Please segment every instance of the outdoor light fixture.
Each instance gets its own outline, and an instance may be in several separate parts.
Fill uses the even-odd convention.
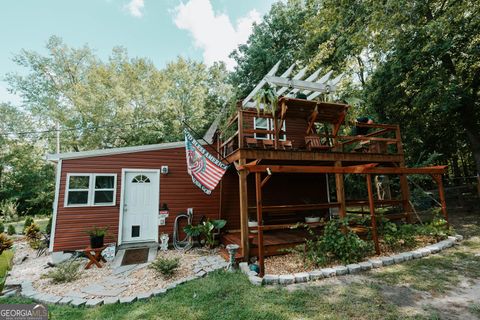
[[[267,168],[266,170],[268,175],[271,176],[272,174],[272,172],[270,168]]]

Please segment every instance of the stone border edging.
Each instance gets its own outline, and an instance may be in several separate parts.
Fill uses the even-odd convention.
[[[32,299],[40,303],[66,305],[70,305],[76,307],[93,307],[103,305],[119,303],[131,303],[137,301],[146,300],[152,297],[160,296],[182,284],[189,281],[204,277],[209,273],[219,270],[227,266],[229,262],[225,262],[220,256],[216,255],[216,256],[201,258],[194,265],[194,275],[179,279],[173,282],[164,288],[159,288],[143,293],[131,296],[121,297],[89,298],[84,298],[64,296],[60,296],[36,291],[31,281],[24,281],[17,283],[10,283],[10,285],[15,285],[20,286],[20,295],[23,297]],[[13,290],[10,295],[3,296],[6,297],[14,295],[16,290]]]
[[[391,265],[414,259],[419,259],[428,255],[437,253],[445,249],[453,246],[463,240],[463,236],[457,234],[437,243],[411,251],[401,253],[390,256],[384,256],[353,264],[345,265],[341,265],[315,270],[308,272],[302,272],[291,274],[273,275],[275,274],[267,274],[262,278],[258,276],[257,272],[250,270],[247,262],[240,263],[240,270],[247,275],[250,282],[254,285],[287,285],[297,283],[302,283],[336,276],[340,276],[348,274],[356,274],[360,272]]]

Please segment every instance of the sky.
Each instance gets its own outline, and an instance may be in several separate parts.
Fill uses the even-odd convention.
[[[61,37],[67,45],[77,47],[88,44],[100,58],[106,59],[114,46],[124,46],[132,57],[147,57],[160,69],[179,56],[205,62],[208,66],[217,61],[224,61],[230,70],[236,65],[227,55],[248,38],[253,22],[259,22],[275,0],[80,0],[75,1],[57,0],[1,0],[0,7],[0,102],[9,101],[17,105],[21,103],[19,97],[8,93],[4,77],[6,73],[18,72],[22,73],[27,72],[12,61],[12,57],[22,49],[33,50],[45,54],[45,43],[52,34]]]

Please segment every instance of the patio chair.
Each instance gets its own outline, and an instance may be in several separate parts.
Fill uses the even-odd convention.
[[[273,149],[274,147],[274,141],[269,139],[265,140],[262,140],[263,146],[266,149]]]
[[[327,151],[332,149],[332,147],[330,145],[322,144],[320,137],[316,135],[309,135],[305,136],[305,143],[307,150],[311,151],[314,150],[322,150]]]
[[[287,140],[283,141],[279,141],[280,147],[285,150],[289,150],[293,149],[292,141],[290,140]]]
[[[257,148],[258,146],[258,140],[254,138],[248,137],[246,137],[245,140],[246,144],[248,148]]]

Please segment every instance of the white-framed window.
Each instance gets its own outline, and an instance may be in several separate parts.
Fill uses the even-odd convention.
[[[107,174],[69,173],[67,176],[65,198],[65,207],[96,206],[115,206],[116,190],[116,184],[117,174]]]
[[[274,130],[273,118],[268,118],[254,117],[254,129]],[[269,139],[273,140],[274,138],[274,134],[259,133],[255,133],[253,138],[263,140]],[[279,135],[279,140],[282,141],[286,141],[286,133],[284,133]],[[283,121],[282,128],[280,129],[284,132],[286,132],[286,121]]]

